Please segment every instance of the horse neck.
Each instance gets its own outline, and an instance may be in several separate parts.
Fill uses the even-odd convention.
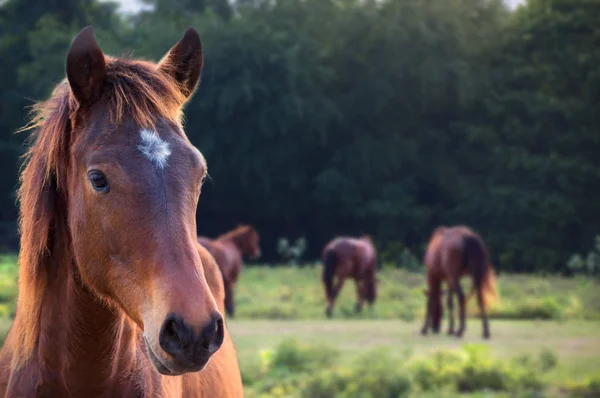
[[[48,282],[42,303],[39,341],[38,346],[38,358],[44,358],[44,365],[50,373],[63,375],[65,387],[76,396],[102,394],[113,389],[119,374],[133,370],[137,362],[136,349],[138,342],[137,329],[121,312],[110,309],[106,303],[99,299],[84,285],[77,270],[74,258],[68,250],[54,251],[47,264],[50,271]]]

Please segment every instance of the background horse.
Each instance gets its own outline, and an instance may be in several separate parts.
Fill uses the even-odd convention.
[[[441,285],[443,281],[447,281],[447,305],[449,312],[449,323],[448,334],[462,337],[466,326],[465,321],[466,299],[460,284],[460,279],[466,275],[470,275],[473,283],[469,297],[476,293],[483,323],[483,338],[490,338],[490,333],[486,309],[497,299],[496,282],[494,273],[485,244],[480,236],[465,226],[447,227],[443,226],[437,228],[432,235],[425,254],[425,262],[428,282],[426,315],[425,320],[421,333],[425,336],[430,325],[435,333],[439,332],[443,312],[442,299],[443,293]],[[454,293],[458,296],[459,308],[459,329],[454,333],[454,316],[453,297]]]
[[[256,229],[249,225],[238,225],[235,229],[220,236],[213,240],[202,236],[198,237],[198,242],[206,248],[214,257],[221,271],[225,288],[225,307],[228,315],[233,317],[235,311],[234,292],[242,267],[242,255],[245,254],[254,260],[259,257],[261,253],[259,242],[260,237]]]
[[[97,44],[91,26],[76,35],[66,59],[67,80],[58,85],[49,101],[38,106],[36,118],[29,127],[38,128],[37,141],[30,149],[19,192],[21,239],[19,289],[16,315],[0,355],[0,396],[35,397],[240,397],[244,395],[235,351],[222,317],[224,289],[215,261],[196,241],[195,212],[206,167],[203,156],[192,146],[181,127],[181,108],[196,89],[202,66],[202,49],[198,33],[190,28],[159,64],[106,57]]]
[[[324,265],[322,279],[325,289],[327,301],[326,316],[331,317],[335,300],[342,288],[347,277],[355,280],[357,296],[357,302],[355,306],[355,311],[360,313],[365,299],[371,306],[376,298],[376,286],[377,254],[370,237],[366,235],[360,238],[342,237],[335,238],[326,245],[322,254],[322,259]],[[337,275],[337,281],[334,280]]]

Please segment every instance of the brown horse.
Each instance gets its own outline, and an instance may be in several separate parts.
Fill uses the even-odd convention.
[[[254,260],[259,257],[261,253],[259,242],[260,237],[256,229],[249,225],[239,225],[233,230],[224,234],[213,240],[203,236],[198,237],[198,242],[208,250],[214,257],[221,271],[225,288],[225,307],[228,315],[233,317],[235,311],[234,292],[242,267],[242,255],[245,254]]]
[[[38,104],[36,117],[28,127],[38,129],[36,142],[30,148],[19,191],[21,240],[19,286],[16,317],[0,354],[0,397],[243,397],[243,392],[236,354],[222,316],[224,289],[215,260],[196,241],[195,212],[207,166],[200,152],[192,146],[181,127],[182,107],[198,86],[203,60],[199,34],[190,28],[159,64],[106,57],[95,40],[92,27],[85,27],[73,40],[66,59],[67,79],[57,86],[48,102]]]
[[[377,254],[369,236],[365,235],[359,238],[345,237],[335,238],[326,245],[322,254],[322,258],[324,266],[322,276],[327,302],[326,315],[331,318],[335,300],[344,284],[346,278],[353,278],[356,284],[357,300],[355,308],[356,313],[361,312],[365,299],[371,306],[376,299],[377,289],[376,273],[377,267]],[[334,280],[337,275],[337,281]]]
[[[425,320],[421,333],[425,335],[431,325],[434,333],[439,333],[443,312],[442,297],[444,293],[441,286],[443,281],[447,281],[447,305],[449,312],[449,323],[448,334],[461,337],[465,329],[465,321],[466,299],[460,284],[460,279],[469,274],[474,282],[469,297],[476,292],[483,323],[483,338],[490,338],[490,333],[486,310],[497,297],[495,277],[486,246],[480,236],[464,226],[447,227],[443,226],[437,228],[432,235],[425,254],[425,261],[427,276],[428,288],[425,292],[428,298],[427,303]],[[454,293],[458,296],[459,308],[459,329],[454,331],[454,314],[453,297]]]

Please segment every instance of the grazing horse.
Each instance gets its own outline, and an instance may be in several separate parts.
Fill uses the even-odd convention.
[[[448,334],[462,337],[465,329],[466,303],[471,294],[476,294],[483,322],[483,338],[490,338],[490,333],[486,309],[497,299],[496,282],[494,273],[485,244],[480,236],[465,226],[446,227],[441,225],[433,233],[425,254],[425,263],[427,275],[428,288],[425,292],[427,297],[427,303],[425,320],[421,333],[425,335],[431,325],[434,333],[439,333],[443,312],[442,297],[444,293],[441,286],[443,281],[447,281],[447,305],[449,312],[449,323]],[[469,274],[473,280],[472,290],[466,299],[460,284],[460,279]],[[454,331],[454,308],[453,297],[454,293],[458,296],[459,310],[459,329]]]
[[[331,318],[335,300],[344,284],[346,278],[351,278],[355,280],[357,296],[357,301],[355,307],[357,313],[361,311],[365,300],[372,306],[376,298],[376,287],[377,253],[369,236],[365,235],[359,238],[345,237],[335,238],[326,245],[322,254],[322,258],[324,266],[322,276],[327,302],[326,315]],[[337,275],[337,281],[334,280]]]
[[[261,253],[259,242],[260,237],[256,229],[249,225],[238,225],[235,229],[220,236],[213,240],[203,236],[198,237],[198,242],[208,250],[214,257],[221,271],[225,288],[225,306],[227,314],[233,318],[235,310],[234,295],[234,290],[242,268],[242,255],[245,254],[254,260],[259,257]]]
[[[29,150],[19,189],[21,246],[19,261],[19,288],[16,315],[0,354],[0,397],[243,397],[242,384],[236,354],[222,316],[224,290],[217,266],[210,254],[196,242],[196,208],[207,167],[204,158],[188,139],[181,126],[182,108],[196,89],[203,63],[201,40],[191,27],[158,64],[105,56],[95,40],[93,28],[89,25],[74,38],[66,58],[66,80],[59,84],[48,101],[37,105],[37,114],[28,127],[37,129],[37,139]]]

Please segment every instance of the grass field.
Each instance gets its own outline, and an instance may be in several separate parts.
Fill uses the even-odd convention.
[[[419,333],[420,323],[388,320],[303,320],[299,321],[245,320],[230,320],[228,326],[237,348],[242,372],[251,372],[257,365],[260,351],[269,350],[290,339],[317,346],[334,347],[341,352],[343,360],[350,361],[370,352],[385,349],[393,357],[398,358],[430,356],[440,349],[459,350],[464,344],[483,344],[489,346],[494,357],[507,359],[523,355],[534,357],[548,349],[556,355],[559,365],[545,376],[550,385],[557,387],[570,381],[583,381],[600,369],[600,323],[591,321],[558,322],[554,321],[512,321],[500,320],[492,324],[493,339],[485,341],[480,338],[481,324],[476,320],[469,321],[466,334],[462,340],[442,335],[422,337]]]
[[[498,321],[493,324],[493,337],[487,342],[481,339],[479,322],[472,320],[468,323],[467,333],[461,340],[441,334],[423,337],[418,333],[421,323],[388,320],[358,321],[343,320],[333,321],[323,320],[303,321],[233,320],[228,322],[228,326],[235,342],[242,368],[250,367],[260,351],[273,348],[284,340],[293,339],[309,344],[331,346],[340,350],[346,359],[352,359],[372,350],[384,348],[394,357],[402,358],[408,355],[420,356],[429,355],[440,349],[457,349],[466,344],[484,344],[490,347],[494,356],[507,358],[525,354],[534,356],[546,349],[553,350],[561,366],[548,375],[552,378],[577,379],[585,378],[595,369],[600,370],[600,323],[587,321],[558,322],[552,321]]]
[[[322,319],[324,315],[324,293],[320,278],[321,267],[309,265],[302,268],[291,268],[249,267],[244,269],[236,294],[236,316],[240,319]],[[600,290],[596,281],[585,278],[564,278],[556,276],[506,275],[498,277],[500,301],[491,311],[491,317],[499,319],[573,319],[600,320]],[[422,290],[425,286],[425,278],[422,274],[395,269],[384,269],[379,273],[378,300],[372,311],[365,311],[357,316],[353,310],[355,298],[355,289],[353,281],[347,281],[337,301],[334,318],[399,319],[410,322],[423,317],[425,298]],[[463,287],[467,293],[470,288],[470,280],[463,279]],[[475,310],[475,306],[471,305],[471,310]]]
[[[385,269],[380,272],[379,296],[375,306],[358,315],[353,312],[355,290],[352,281],[346,284],[339,299],[332,319],[325,319],[323,289],[320,283],[320,267],[309,265],[301,268],[283,267],[247,267],[243,271],[236,298],[236,318],[227,320],[238,354],[248,397],[398,397],[402,396],[431,397],[595,396],[600,393],[600,291],[597,281],[591,279],[525,275],[501,275],[498,282],[501,300],[491,311],[492,340],[484,341],[481,337],[481,323],[472,311],[464,338],[460,340],[443,335],[422,337],[419,333],[424,307],[424,275],[395,269]],[[14,315],[17,273],[14,256],[0,257],[0,337],[4,336]],[[464,288],[468,291],[471,282],[464,281]],[[476,380],[475,384],[465,384],[465,380]]]

